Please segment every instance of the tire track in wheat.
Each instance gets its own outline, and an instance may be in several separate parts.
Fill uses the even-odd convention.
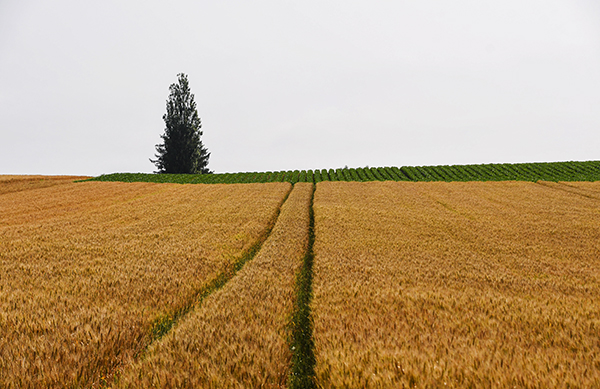
[[[164,388],[187,387],[220,388],[225,387],[254,387],[277,388],[287,386],[292,355],[289,342],[290,324],[296,297],[296,278],[303,264],[309,241],[310,207],[313,189],[313,185],[309,183],[297,183],[283,206],[273,230],[254,259],[243,267],[236,276],[204,300],[201,306],[189,313],[176,327],[148,349],[147,355],[125,372],[117,384],[121,387],[160,387]]]

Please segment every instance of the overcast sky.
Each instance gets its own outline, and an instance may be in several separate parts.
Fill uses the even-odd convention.
[[[380,0],[164,1],[0,0],[0,174],[74,174],[95,175],[114,172],[152,172],[156,167],[149,161],[164,130],[163,116],[170,86],[180,72],[187,73],[203,125],[203,142],[211,153],[209,168],[217,172],[256,171],[372,166],[393,166],[600,159],[600,3],[596,0]]]

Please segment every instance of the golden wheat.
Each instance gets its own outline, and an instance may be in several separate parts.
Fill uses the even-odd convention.
[[[0,195],[0,387],[85,387],[98,384],[116,368],[130,361],[148,341],[153,320],[186,305],[196,292],[215,276],[228,269],[239,256],[265,234],[290,186],[286,183],[234,185],[194,185],[84,182]]]
[[[315,196],[315,251],[313,312],[317,379],[320,387],[600,387],[600,224],[600,183],[531,183],[523,182],[449,183],[346,183],[324,182],[318,184]]]
[[[16,192],[33,189],[43,188],[56,185],[71,183],[76,180],[82,180],[90,177],[80,176],[51,176],[29,175],[0,175],[0,195],[5,193]]]
[[[309,210],[312,193],[312,184],[297,183],[283,206],[274,229],[255,258],[244,266],[240,272],[220,290],[206,299],[201,306],[182,321],[171,333],[151,347],[146,358],[126,372],[120,381],[121,387],[156,387],[165,388],[186,387],[209,388],[272,388],[285,386],[288,375],[291,355],[289,350],[287,326],[291,317],[295,296],[295,277],[302,263],[308,245]]]
[[[600,186],[598,186],[596,182],[541,182],[541,181],[537,183],[545,186],[555,189],[589,198],[594,198],[600,200]]]

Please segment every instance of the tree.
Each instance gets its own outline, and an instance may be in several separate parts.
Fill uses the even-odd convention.
[[[203,134],[201,130],[201,121],[198,115],[193,95],[190,89],[186,74],[180,73],[178,77],[178,83],[171,84],[169,98],[166,104],[166,114],[162,116],[166,126],[165,132],[161,137],[164,142],[156,145],[156,160],[149,159],[158,169],[157,173],[209,174],[213,173],[207,167],[210,154],[203,144],[200,138]]]

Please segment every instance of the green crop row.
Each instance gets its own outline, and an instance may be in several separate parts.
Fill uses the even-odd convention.
[[[91,179],[98,181],[177,183],[254,183],[277,182],[310,182],[317,183],[323,181],[416,181],[510,181],[600,181],[600,161],[577,162],[526,163],[512,164],[449,165],[429,166],[417,166],[366,168],[350,168],[292,171],[198,174],[156,174],[134,173],[117,173],[104,175]]]

